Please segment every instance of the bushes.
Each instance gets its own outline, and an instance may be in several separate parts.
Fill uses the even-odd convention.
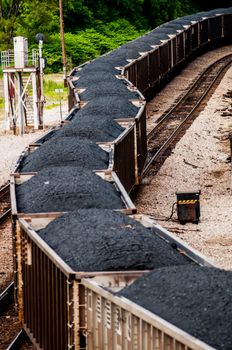
[[[75,66],[105,53],[143,34],[143,32],[138,30],[126,20],[122,19],[105,24],[101,22],[96,23],[95,28],[79,31],[75,34],[71,33],[65,33],[65,40],[67,59],[69,66],[68,68],[71,69],[70,65]],[[44,44],[44,51],[43,55],[47,58],[47,66],[46,73],[62,71],[61,45],[60,42],[60,35],[57,33],[51,35],[49,42]]]
[[[136,38],[148,30],[164,22],[172,19],[198,10],[198,4],[200,0],[195,1],[191,0],[106,0],[68,0],[63,2],[66,48],[69,65],[68,69],[87,60],[92,59],[125,43]],[[59,31],[59,4],[57,0],[52,0],[48,2],[44,0],[18,0],[14,1],[0,1],[0,50],[5,50],[12,47],[12,40],[13,36],[20,35],[28,37],[30,48],[35,47],[35,33],[42,32],[47,40],[44,44],[44,55],[47,59],[48,65],[47,72],[56,72],[62,70],[61,49]],[[205,3],[210,0],[204,0]]]

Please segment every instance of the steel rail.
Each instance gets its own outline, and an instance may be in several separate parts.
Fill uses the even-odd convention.
[[[10,215],[11,213],[11,208],[7,209],[3,214],[0,214],[0,223],[4,222]]]
[[[152,164],[160,158],[172,143],[176,137],[181,131],[205,98],[206,98],[211,89],[215,83],[222,74],[232,62],[232,55],[230,54],[215,62],[206,69],[197,80],[189,89],[186,93],[171,109],[168,113],[166,113],[155,127],[148,135],[148,143],[152,138],[152,137],[157,131],[164,122],[168,120],[172,113],[183,103],[185,99],[193,93],[205,75],[211,70],[215,67],[217,67],[226,60],[226,64],[221,67],[221,68],[213,78],[204,92],[187,115],[175,129],[169,137],[148,161],[145,167],[142,175],[143,177],[147,175],[152,166]],[[227,61],[230,57],[230,59],[227,63]]]
[[[0,303],[1,301],[0,307],[2,303],[2,302],[6,300],[6,299],[11,297],[14,290],[14,282],[12,282],[1,292],[0,297]]]
[[[1,188],[0,189],[0,206],[2,201],[7,203],[6,207],[4,206],[3,205],[3,210],[0,211],[0,224],[4,222],[9,217],[11,213],[10,202],[10,184],[7,184]],[[7,198],[6,199],[6,200],[3,199]],[[9,201],[9,206],[8,204]]]
[[[161,126],[161,125],[165,120],[169,118],[170,114],[174,112],[181,103],[191,94],[202,79],[203,75],[204,76],[211,70],[216,66],[217,66],[222,62],[229,58],[231,58],[232,60],[232,54],[230,54],[223,57],[217,61],[213,63],[204,70],[198,78],[189,88],[186,92],[168,112],[164,114],[156,125],[154,129],[147,135],[148,140],[151,138],[157,128]],[[221,73],[222,70],[227,67],[230,63],[230,62],[225,66],[223,66],[221,70],[218,73],[214,81],[216,80]]]
[[[0,188],[0,200],[2,198],[9,193],[10,189],[10,184],[9,183]]]
[[[7,348],[6,350],[18,350],[20,345],[24,340],[26,336],[24,331],[22,330],[20,330],[20,331],[11,343]]]
[[[4,312],[4,310],[7,306],[12,304],[13,295],[14,289],[14,282],[11,282],[8,286],[0,295],[0,310]],[[9,350],[17,350],[21,347],[20,346],[27,337],[27,336],[24,330],[22,328],[19,333],[16,336],[11,342],[6,349]]]

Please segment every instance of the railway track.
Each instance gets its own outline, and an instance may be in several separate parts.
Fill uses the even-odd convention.
[[[0,188],[0,225],[8,218],[9,218],[11,212],[10,195],[10,186],[11,185],[7,184],[6,185]]]
[[[14,282],[12,282],[0,293],[0,331],[0,348],[8,350],[17,350],[21,349],[23,350],[30,349],[34,349],[30,341],[23,330],[20,328],[20,324],[17,319],[17,313],[15,309],[14,302]]]
[[[19,332],[7,348],[6,350],[15,350],[20,349],[20,348],[22,344],[25,340],[26,336],[24,331],[22,330],[19,331]]]
[[[165,160],[169,155],[171,151],[190,126],[194,120],[205,106],[208,100],[213,93],[231,64],[232,64],[232,55],[227,55],[214,63],[207,68],[179,101],[165,114],[160,118],[156,126],[148,135],[148,159],[142,175],[145,176],[150,172],[153,176],[158,172]]]
[[[13,299],[14,286],[14,282],[12,282],[1,292],[0,297],[0,305],[2,306],[3,304],[10,303]]]
[[[19,327],[14,306],[14,282],[10,282],[6,288],[0,293],[0,317],[2,321],[1,329],[1,333],[4,341],[4,347],[8,350],[21,349],[21,345],[25,342],[26,337],[24,331],[20,330],[19,332]],[[0,227],[6,224],[7,220],[10,220],[11,209],[10,198],[10,186],[11,185],[7,184],[0,188]],[[11,339],[10,345],[7,338]],[[9,346],[5,345],[5,342],[9,344]]]

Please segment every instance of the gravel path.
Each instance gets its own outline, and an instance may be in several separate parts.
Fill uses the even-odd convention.
[[[232,76],[232,67],[226,74],[224,78],[209,101],[205,109],[194,122],[173,151],[171,156],[167,159],[155,178],[146,178],[146,185],[142,187],[135,203],[139,211],[151,215],[156,218],[158,223],[174,233],[215,262],[218,267],[232,270],[232,208],[231,185],[231,164],[229,163],[230,147],[228,136],[232,128],[232,99],[225,96],[231,88]],[[190,191],[193,190],[201,190],[201,220],[198,226],[190,223],[183,226],[178,223],[175,214],[172,221],[165,221],[171,214],[172,205],[176,200],[175,191]],[[150,104],[150,108],[165,101],[170,92],[179,90],[181,75],[165,88],[166,92],[158,95]],[[198,59],[191,64],[197,68]],[[187,67],[187,77],[192,68]],[[154,118],[161,113],[160,109]]]
[[[0,124],[0,148],[1,152],[0,163],[0,187],[4,185],[8,181],[10,173],[14,167],[15,162],[16,162],[19,156],[28,144],[34,141],[40,137],[46,132],[47,132],[47,128],[43,130],[41,130],[24,135],[23,137],[19,136],[15,136],[10,132],[6,134],[3,130],[3,124]],[[59,123],[60,121],[59,106],[50,110],[45,110],[44,114],[44,118],[45,126],[50,127]],[[65,115],[67,112],[67,103],[62,106],[62,111]]]

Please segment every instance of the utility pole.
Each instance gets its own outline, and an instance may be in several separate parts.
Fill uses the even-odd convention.
[[[64,77],[64,86],[67,86],[67,72],[66,55],[65,48],[64,31],[64,26],[63,15],[63,11],[62,0],[59,0],[59,4],[60,20],[60,32],[61,38],[62,56],[63,69]]]

